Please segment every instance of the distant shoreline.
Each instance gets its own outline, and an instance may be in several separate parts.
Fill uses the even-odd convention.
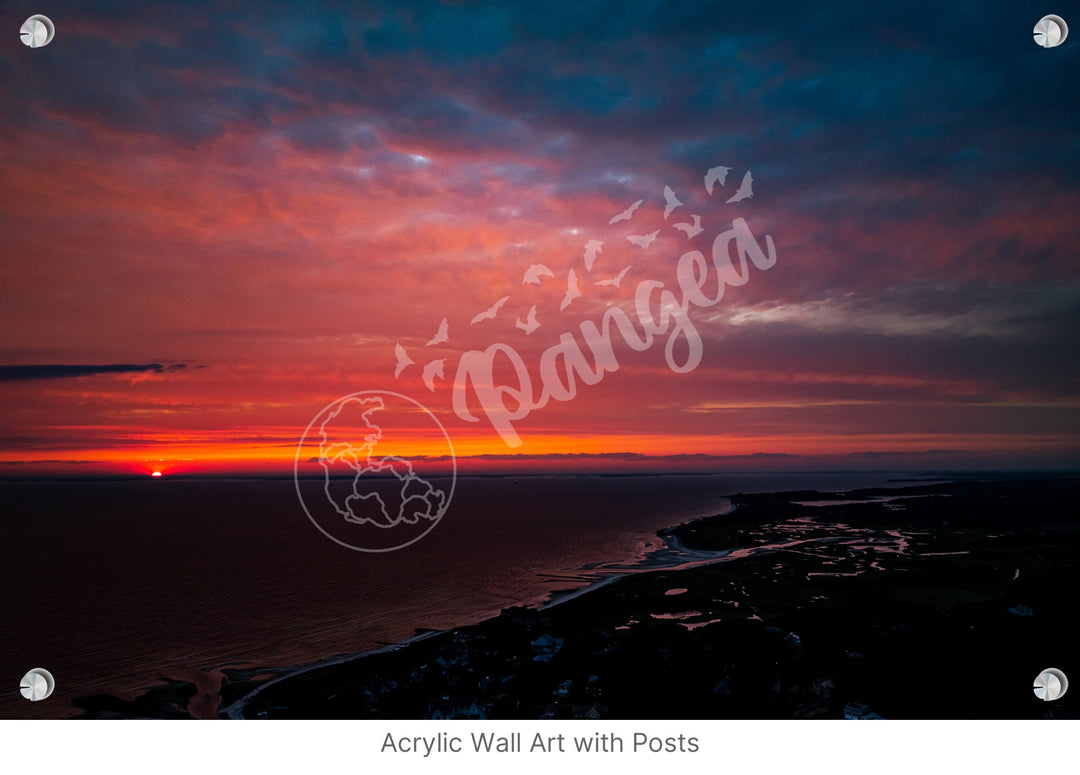
[[[899,477],[888,480],[894,483],[925,483],[989,477],[1027,478],[1033,476],[1080,476],[1080,469],[1072,467],[1052,468],[983,469],[977,468],[956,470],[908,469],[892,467],[854,468],[811,466],[804,469],[735,468],[729,469],[697,469],[689,468],[625,470],[598,468],[591,470],[553,470],[497,469],[456,474],[458,479],[530,479],[550,477],[567,478],[704,477],[728,476],[735,477],[776,476],[863,475],[887,474]],[[125,483],[142,482],[158,484],[167,482],[206,483],[224,482],[291,481],[298,477],[291,472],[263,473],[172,473],[156,478],[147,473],[117,473],[81,474],[72,472],[51,474],[41,473],[14,473],[11,468],[17,464],[0,462],[0,484],[101,483]],[[303,474],[299,478],[305,480],[321,480],[324,476]],[[442,472],[431,475],[433,479],[449,478],[449,473]],[[330,477],[336,479],[351,479],[346,475]],[[390,474],[381,477],[376,475],[371,478],[393,478]]]

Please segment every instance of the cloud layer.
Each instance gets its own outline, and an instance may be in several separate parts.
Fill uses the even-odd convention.
[[[1041,50],[1029,39],[1034,20],[1026,10],[923,2],[879,9],[852,2],[770,3],[767,24],[753,4],[580,2],[538,4],[433,2],[402,4],[193,3],[66,5],[50,10],[58,37],[45,49],[27,50],[11,37],[0,48],[0,216],[7,255],[0,268],[0,382],[7,407],[0,435],[23,440],[8,458],[57,458],[55,440],[126,459],[187,443],[184,454],[272,454],[236,439],[297,436],[325,402],[361,389],[397,390],[431,407],[465,448],[482,455],[508,451],[490,429],[461,422],[449,409],[454,367],[462,352],[506,341],[534,364],[546,347],[614,304],[630,308],[637,282],[673,282],[674,262],[741,217],[776,241],[778,264],[694,315],[705,345],[702,366],[690,375],[671,375],[660,352],[619,351],[620,370],[574,400],[533,413],[521,427],[527,453],[835,454],[956,449],[964,454],[1075,462],[1080,451],[1080,352],[1075,343],[1080,305],[1080,108],[1060,87],[1080,65],[1080,47]],[[702,178],[716,164],[733,168],[722,195],[708,196]],[[583,278],[583,297],[559,311],[571,267]],[[591,276],[582,268],[583,245],[592,238],[606,243]],[[754,198],[725,205],[747,169],[754,173]],[[695,214],[706,231],[692,240],[671,226]],[[556,277],[523,287],[523,271],[539,262]],[[425,386],[422,368],[446,358],[446,378]],[[665,185],[685,203],[667,222],[662,216]],[[510,295],[498,318],[471,326],[474,315]],[[535,305],[541,327],[529,335],[513,324]],[[418,362],[395,380],[395,343]],[[610,217],[645,198],[633,221],[609,226]],[[624,238],[660,231],[650,250],[638,250]],[[593,284],[630,267],[619,290]],[[426,347],[445,317],[449,341]],[[194,361],[209,368],[164,371]]]

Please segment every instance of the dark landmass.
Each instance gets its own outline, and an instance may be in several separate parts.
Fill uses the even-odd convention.
[[[128,700],[105,694],[92,695],[75,699],[73,704],[85,712],[78,718],[108,719],[135,718],[178,719],[189,719],[193,718],[186,710],[188,703],[197,692],[196,684],[162,678],[167,683],[152,688],[144,694]]]
[[[1080,676],[1074,619],[1080,578],[1080,529],[1075,516],[1080,487],[1079,478],[1059,476],[998,481],[968,481],[845,493],[804,492],[734,496],[735,512],[687,523],[664,532],[669,544],[718,552],[711,562],[686,569],[634,573],[552,608],[509,608],[496,618],[361,659],[307,671],[266,686],[230,710],[247,718],[723,718],[843,718],[845,714],[918,719],[1009,719],[1077,716],[1077,692],[1052,703],[1038,701],[1031,688],[1036,674],[1050,666]],[[240,677],[222,690],[227,702],[252,689],[256,683]]]

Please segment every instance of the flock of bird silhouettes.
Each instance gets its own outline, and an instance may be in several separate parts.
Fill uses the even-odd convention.
[[[435,378],[445,379],[445,358],[431,360],[421,370],[422,381],[429,390],[435,391]],[[579,278],[573,267],[567,273],[567,289],[559,309],[564,312],[572,302],[583,295]],[[555,278],[554,272],[543,263],[529,265],[524,274],[522,285],[541,285],[543,278]],[[723,187],[731,167],[717,166],[708,170],[704,177],[704,186],[711,197],[717,184]],[[602,254],[604,242],[594,239],[585,243],[583,260],[586,272],[591,272],[598,256]],[[488,308],[472,317],[470,325],[496,319],[500,310],[512,297],[504,295]],[[542,326],[537,319],[537,306],[533,304],[524,319],[518,317],[514,326],[529,335]],[[725,203],[734,203],[753,197],[751,171],[746,171],[738,189]],[[690,221],[672,224],[675,229],[683,232],[689,240],[703,232],[700,215],[693,214]],[[395,343],[396,364],[394,375],[397,379],[407,367],[416,364],[400,343]],[[674,210],[684,205],[669,186],[665,186],[663,219],[667,221]],[[647,250],[660,233],[659,228],[651,233],[626,236],[626,240],[637,247]],[[449,342],[448,320],[443,318],[434,336],[424,344],[425,348]],[[639,199],[609,220],[608,225],[631,220],[635,212],[646,200]],[[593,282],[595,286],[619,287],[632,266],[626,266],[614,276]]]

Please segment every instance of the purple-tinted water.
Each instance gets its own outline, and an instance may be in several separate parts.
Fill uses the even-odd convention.
[[[658,545],[657,529],[722,510],[725,494],[811,488],[836,490],[885,485],[888,474],[766,475],[462,477],[449,512],[427,537],[406,549],[379,555],[352,552],[328,540],[311,525],[298,505],[292,480],[0,482],[0,522],[5,556],[0,594],[0,717],[52,717],[78,714],[73,698],[102,692],[127,697],[164,679],[190,680],[212,690],[215,669],[230,665],[277,667],[308,663],[339,654],[359,652],[412,635],[416,627],[446,628],[482,619],[510,605],[539,602],[573,582],[551,580],[549,574],[573,574],[587,564],[627,562]],[[29,668],[48,668],[58,681],[55,695],[45,702],[29,703],[18,696],[18,681]]]

